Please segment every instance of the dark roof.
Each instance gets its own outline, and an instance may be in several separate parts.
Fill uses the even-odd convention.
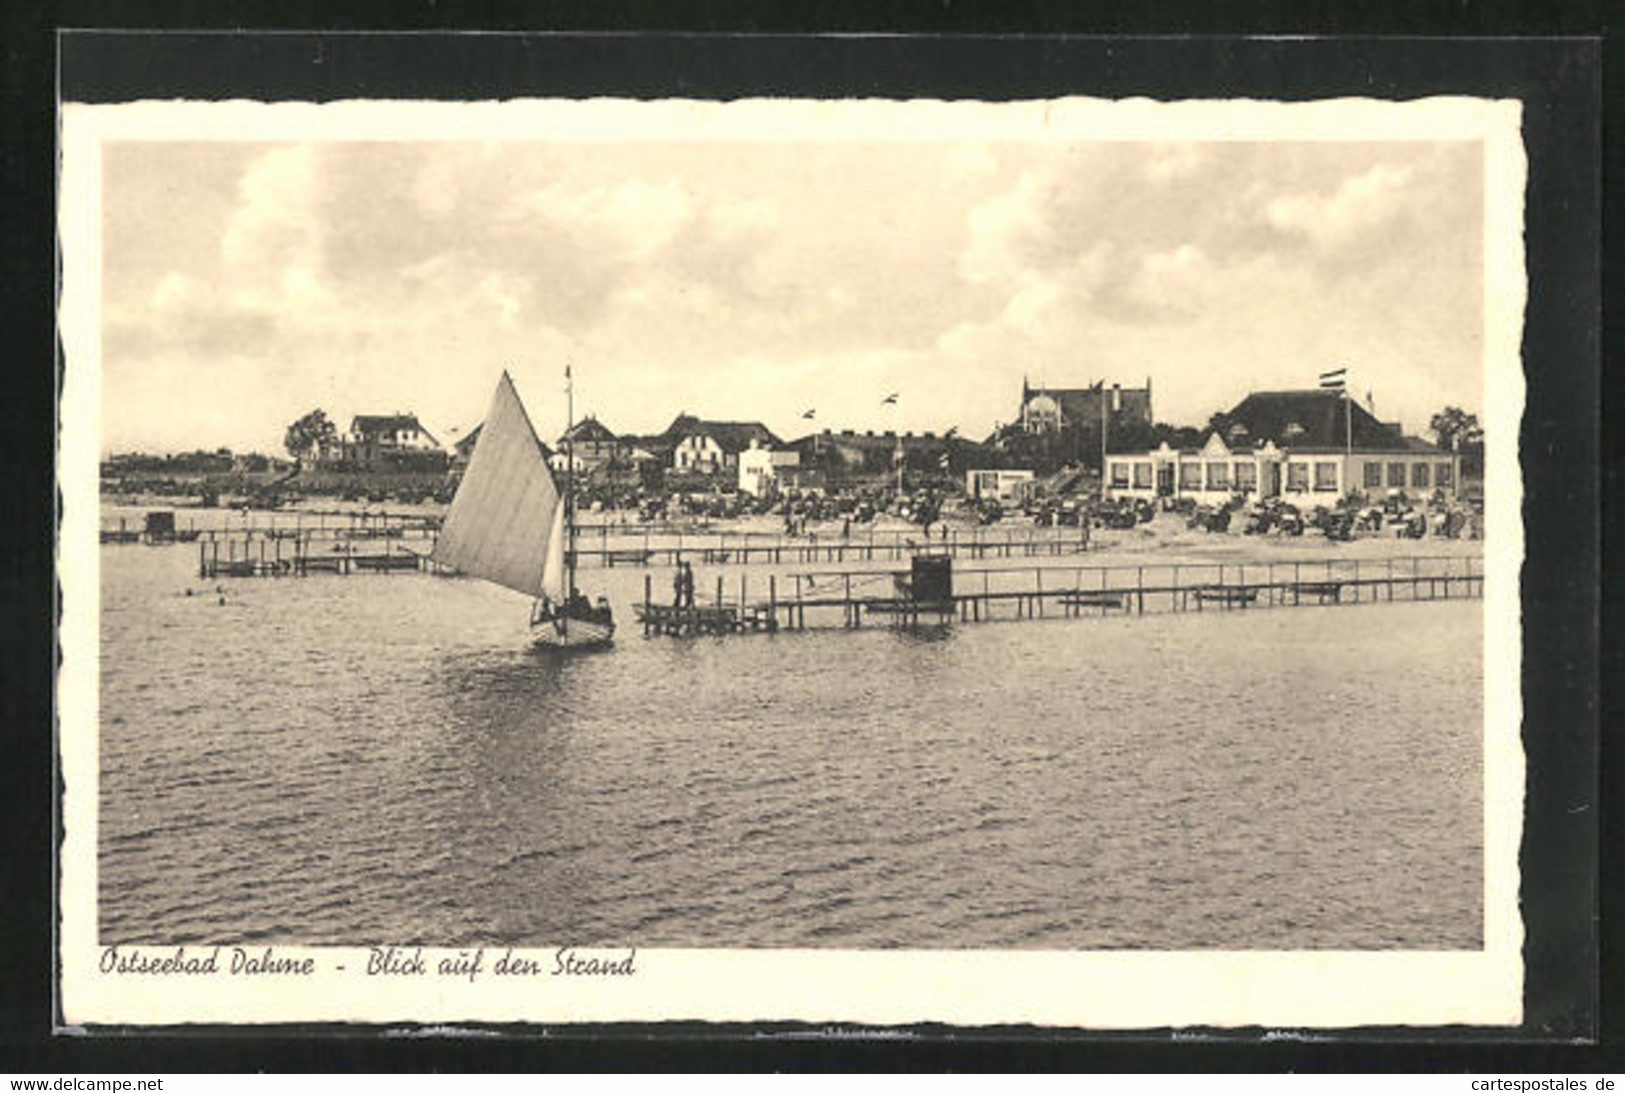
[[[1355,450],[1394,450],[1406,444],[1398,425],[1381,422],[1357,402],[1349,400],[1345,411],[1345,398],[1340,391],[1323,389],[1253,392],[1235,406],[1227,416],[1245,426],[1244,440],[1248,446],[1271,440],[1280,448],[1343,450],[1347,440]],[[1225,442],[1234,448],[1246,446],[1228,429]],[[1350,415],[1346,424],[1345,413]]]
[[[709,436],[725,453],[736,454],[750,447],[753,441],[759,442],[766,447],[777,447],[782,441],[760,422],[728,422],[699,420],[685,415],[681,415],[666,432],[669,437],[675,431],[679,439],[697,435]]]
[[[669,455],[672,449],[676,446],[677,440],[663,433],[647,435],[624,434],[620,438],[621,442],[629,448],[641,449],[652,454],[663,455]]]
[[[601,442],[599,443],[612,442],[618,439],[616,435],[593,416],[589,415],[568,428],[561,438],[561,443],[566,438],[576,441]]]
[[[681,411],[660,436],[674,444],[692,427],[700,424],[700,419]]]
[[[407,430],[417,430],[430,439],[435,440],[427,429],[422,426],[414,414],[394,414],[390,415],[357,415],[352,418],[351,433],[366,435]]]
[[[1062,416],[1066,421],[1077,422],[1099,419],[1101,411],[1101,404],[1107,392],[1114,389],[1106,387],[1104,379],[1089,387],[1079,388],[1023,387],[1022,410],[1034,397],[1047,396],[1058,404]],[[1143,395],[1149,397],[1150,387],[1133,388],[1119,387],[1124,395]]]

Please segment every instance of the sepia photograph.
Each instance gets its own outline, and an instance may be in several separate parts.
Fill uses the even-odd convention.
[[[1516,102],[1155,103],[1066,99],[1004,104],[810,101],[68,105],[64,108],[62,464],[63,721],[62,963],[69,1021],[715,1018],[1046,1023],[1071,1027],[1517,1023],[1520,1011],[1519,470],[1523,159]]]

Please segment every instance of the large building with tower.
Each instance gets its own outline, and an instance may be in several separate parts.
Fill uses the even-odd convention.
[[[1072,429],[1097,430],[1104,418],[1111,429],[1136,422],[1148,426],[1153,422],[1151,379],[1147,377],[1144,388],[1126,388],[1118,384],[1106,385],[1104,379],[1088,387],[1070,388],[1034,387],[1024,379],[1020,406],[1015,420],[1023,431],[1032,434],[1060,433]]]

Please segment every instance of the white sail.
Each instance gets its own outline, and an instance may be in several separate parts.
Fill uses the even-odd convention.
[[[563,518],[561,499],[532,426],[508,375],[503,372],[472,455],[432,552],[433,560],[531,596],[547,595],[557,600],[557,589],[548,586],[550,546],[561,537],[556,530]],[[557,583],[563,583],[561,555]]]
[[[546,552],[541,585],[543,595],[554,603],[564,603],[567,594],[565,556],[567,535],[565,524],[565,505],[561,503],[555,506],[551,530]]]

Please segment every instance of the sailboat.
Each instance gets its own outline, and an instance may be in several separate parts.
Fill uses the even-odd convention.
[[[614,634],[613,614],[604,596],[593,605],[575,585],[574,510],[570,478],[574,452],[567,447],[566,488],[561,496],[546,461],[545,453],[508,373],[503,371],[471,457],[430,556],[434,561],[533,597],[530,625],[535,644],[569,648],[608,645]]]

